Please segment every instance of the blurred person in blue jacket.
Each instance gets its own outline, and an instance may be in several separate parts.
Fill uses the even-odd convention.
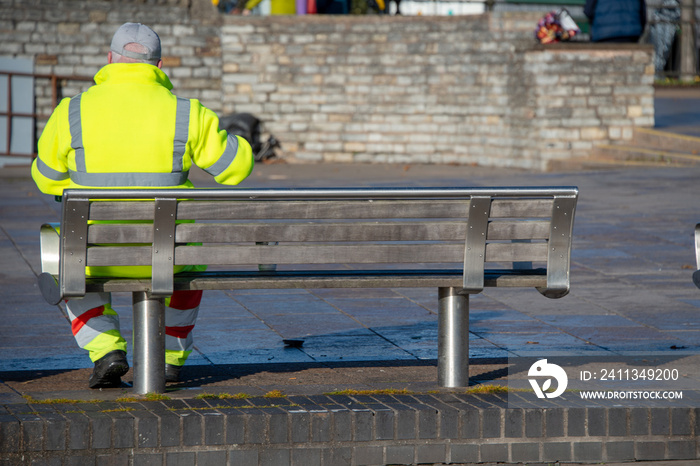
[[[584,11],[591,24],[591,42],[637,42],[643,33],[647,22],[647,12],[645,0],[586,0]]]

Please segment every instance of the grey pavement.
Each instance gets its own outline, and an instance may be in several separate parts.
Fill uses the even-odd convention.
[[[666,386],[672,389],[696,389],[700,380],[700,292],[691,281],[695,266],[693,230],[700,217],[698,206],[700,168],[631,168],[548,173],[456,166],[386,165],[299,165],[283,163],[257,166],[245,187],[368,186],[517,186],[577,185],[581,192],[575,223],[570,295],[551,301],[533,290],[491,288],[471,298],[470,333],[471,383],[526,384],[526,372],[531,360],[546,358],[566,367],[570,377],[579,371],[644,367],[678,370],[679,378]],[[244,393],[258,396],[277,389],[286,394],[319,394],[343,390],[400,389],[423,392],[437,390],[437,289],[337,290],[218,291],[205,293],[195,334],[195,350],[183,371],[184,382],[169,386],[169,397],[186,398],[203,393]],[[87,380],[92,365],[86,354],[75,345],[64,309],[43,302],[34,279],[39,271],[38,229],[42,222],[59,220],[59,203],[37,192],[25,169],[6,169],[0,179],[0,348],[0,404],[22,401],[22,396],[81,399],[112,399],[129,393],[128,383],[121,389],[88,391]],[[114,301],[129,345],[131,324],[130,295],[115,294]],[[193,175],[200,187],[214,183],[201,171]],[[303,339],[300,348],[284,346],[283,339]],[[647,387],[630,381],[626,386]],[[130,383],[131,372],[123,378]]]
[[[662,88],[656,90],[655,97],[655,129],[662,131],[668,131],[689,136],[700,137],[700,113],[698,109],[700,106],[700,92],[695,88],[688,89],[680,88]]]
[[[700,378],[700,292],[691,282],[694,269],[693,228],[700,219],[697,203],[700,168],[624,168],[604,170],[574,170],[548,173],[478,167],[406,165],[302,165],[280,164],[258,165],[244,187],[364,186],[506,186],[577,185],[581,193],[575,222],[570,295],[549,301],[534,290],[489,289],[470,298],[470,383],[527,387],[527,371],[531,363],[543,357],[564,367],[570,378],[581,379],[581,370],[597,376],[578,388],[611,388],[599,378],[602,371],[648,368],[678,370],[679,378],[661,385],[665,388],[693,390],[685,402],[700,407],[697,389]],[[242,393],[260,395],[277,389],[286,394],[316,394],[347,390],[399,389],[422,392],[437,391],[437,289],[343,290],[267,290],[205,293],[195,333],[195,349],[183,372],[183,383],[168,386],[168,396],[181,399],[209,393]],[[25,167],[5,167],[0,173],[0,363],[0,404],[23,402],[23,398],[114,399],[129,393],[130,371],[121,389],[93,391],[86,388],[92,363],[73,340],[64,308],[44,303],[36,285],[39,263],[38,230],[41,223],[59,220],[59,203],[37,191]],[[700,137],[700,91],[662,89],[655,98],[656,129]],[[121,319],[123,333],[131,345],[130,295],[116,293],[113,301]],[[658,388],[640,380],[616,381],[616,388]],[[193,176],[199,186],[215,186],[209,176],[198,170]],[[301,347],[284,346],[285,339],[304,340]]]

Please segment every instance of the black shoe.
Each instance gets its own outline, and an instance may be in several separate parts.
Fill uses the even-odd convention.
[[[110,352],[95,362],[94,370],[89,379],[89,386],[91,389],[102,388],[114,388],[121,386],[121,377],[130,369],[126,357],[126,352],[119,350],[115,350]]]
[[[180,366],[169,364],[165,364],[165,379],[166,383],[169,382],[179,382],[180,378],[180,373],[182,366]]]

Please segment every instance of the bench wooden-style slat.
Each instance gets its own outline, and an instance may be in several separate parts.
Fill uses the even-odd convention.
[[[271,242],[283,240],[289,242],[350,241],[465,241],[468,222],[437,222],[428,224],[408,221],[407,222],[341,223],[312,223],[308,222],[292,223],[215,223],[181,224],[176,227],[175,241],[179,243],[196,242],[228,243],[235,242]],[[153,228],[151,224],[99,224],[88,227],[88,243],[150,243],[153,239]],[[523,221],[513,221],[504,220],[489,223],[486,239],[493,240],[518,239],[547,239],[550,232],[549,223],[541,220]]]
[[[466,219],[468,215],[468,200],[391,201],[378,200],[374,201],[315,201],[311,204],[297,201],[270,201],[266,203],[241,200],[237,200],[224,207],[217,201],[196,201],[178,204],[177,218],[199,220],[250,219],[292,219],[296,218],[331,219],[433,218],[455,218]],[[100,201],[90,205],[90,219],[95,220],[147,220],[153,217],[152,205],[146,202],[120,202]],[[551,214],[552,199],[532,199],[527,205],[508,199],[494,199],[491,208],[491,218],[507,218],[517,217],[548,218]]]
[[[449,263],[459,259],[464,249],[463,244],[367,244],[358,249],[357,245],[340,244],[322,245],[232,246],[179,246],[175,248],[174,265],[229,265],[234,266],[256,264],[350,264]],[[87,266],[106,266],[151,265],[152,253],[150,246],[136,247],[115,246],[88,249]],[[504,262],[547,261],[547,243],[488,243],[486,247],[486,262]]]
[[[253,271],[201,272],[194,274],[183,273],[175,275],[174,290],[213,290],[228,289],[232,290],[259,289],[293,289],[306,288],[310,289],[333,288],[363,288],[442,287],[447,286],[460,287],[462,282],[462,273],[461,269],[435,271],[430,273],[423,270],[341,271],[329,271],[322,276],[314,272],[294,271],[279,271],[272,274],[263,274]],[[484,284],[489,287],[519,287],[538,288],[546,286],[546,271],[542,269],[533,269],[527,274],[514,274],[508,270],[490,270],[486,272]],[[150,291],[150,280],[130,279],[90,278],[87,282],[87,292],[115,292]]]

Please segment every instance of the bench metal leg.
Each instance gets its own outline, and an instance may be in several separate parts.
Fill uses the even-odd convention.
[[[133,336],[134,390],[137,394],[156,393],[165,393],[165,307],[164,298],[153,298],[145,292],[133,292]]]
[[[438,289],[439,298],[438,345],[438,386],[451,388],[468,386],[469,378],[469,294],[458,294],[461,288],[444,287]]]

